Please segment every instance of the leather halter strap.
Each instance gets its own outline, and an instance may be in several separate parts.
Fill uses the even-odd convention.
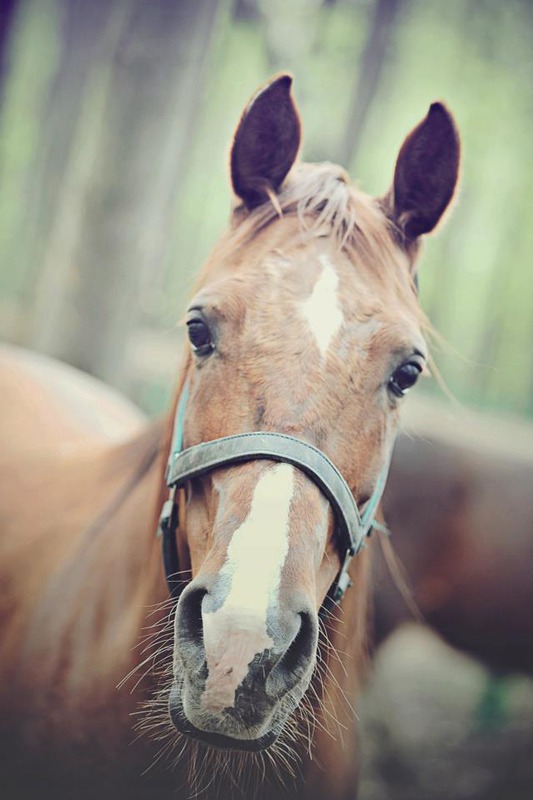
[[[237,464],[252,460],[265,459],[292,464],[306,474],[322,492],[331,504],[335,518],[336,533],[342,550],[343,558],[341,569],[329,592],[326,605],[339,602],[350,584],[348,570],[351,560],[361,549],[374,524],[373,517],[382,495],[388,471],[388,465],[382,470],[372,496],[361,515],[352,493],[341,473],[332,462],[322,451],[302,440],[285,434],[259,431],[229,436],[206,442],[182,450],[184,411],[187,401],[187,389],[184,389],[177,411],[172,447],[168,463],[166,481],[171,491],[170,497],[163,507],[159,529],[163,538],[163,555],[167,580],[171,595],[177,599],[183,586],[177,573],[179,567],[175,535],[177,524],[177,506],[174,492],[189,480],[221,467]]]

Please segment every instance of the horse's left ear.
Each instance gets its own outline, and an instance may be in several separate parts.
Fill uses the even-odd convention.
[[[258,91],[245,109],[235,134],[231,155],[231,174],[233,189],[242,200],[247,208],[251,209],[263,203],[272,192],[277,192],[295,161],[299,149],[301,136],[300,119],[291,94],[292,77],[288,75],[281,75],[268,83]]]
[[[430,232],[437,224],[453,196],[458,177],[460,156],[460,142],[458,132],[452,115],[443,104],[437,102],[432,104],[426,117],[406,138],[399,153],[396,165],[393,186],[388,199],[394,220],[402,231],[408,244],[421,235]]]

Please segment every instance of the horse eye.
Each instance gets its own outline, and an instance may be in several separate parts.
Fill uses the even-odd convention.
[[[392,376],[390,377],[388,385],[390,391],[397,397],[403,397],[407,392],[416,382],[422,370],[421,365],[417,362],[407,362],[396,369]]]
[[[214,345],[211,337],[211,333],[207,324],[203,319],[198,318],[194,318],[187,321],[188,335],[193,351],[198,355],[204,356],[210,354],[214,349]]]

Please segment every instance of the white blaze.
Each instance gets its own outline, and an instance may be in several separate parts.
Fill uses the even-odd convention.
[[[267,618],[269,606],[276,601],[283,567],[289,547],[289,530],[290,508],[295,486],[295,471],[292,466],[282,463],[269,468],[259,479],[255,488],[248,516],[235,531],[228,547],[226,560],[218,575],[230,580],[230,589],[222,605],[215,612],[203,614],[204,638],[207,664],[209,673],[203,700],[205,708],[214,711],[233,705],[235,691],[247,674],[248,666],[256,654],[261,653],[273,644],[267,629]]]
[[[301,310],[313,333],[322,356],[325,356],[333,338],[342,326],[344,319],[339,303],[337,290],[339,281],[337,273],[329,260],[325,255],[319,255],[322,266],[322,270],[310,296],[301,305]]]
[[[234,606],[252,611],[265,620],[270,602],[274,599],[280,580],[281,572],[288,550],[290,506],[294,490],[294,467],[283,463],[269,468],[257,481],[248,516],[234,533],[227,551],[227,560],[220,573],[231,576],[231,587],[224,603],[224,607]]]

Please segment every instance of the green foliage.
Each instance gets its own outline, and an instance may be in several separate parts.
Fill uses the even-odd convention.
[[[25,217],[31,192],[31,170],[38,145],[41,120],[46,111],[44,106],[48,87],[53,77],[58,58],[59,21],[56,3],[51,0],[45,0],[40,3],[22,3],[12,33],[8,56],[10,70],[4,93],[2,114],[0,118],[0,178],[1,182],[0,205],[0,298],[21,292],[26,276],[12,269],[11,248],[16,245],[21,232],[31,222]]]
[[[532,31],[533,7],[525,0],[454,0],[448,3],[402,0],[391,30],[381,76],[350,169],[365,190],[380,195],[390,186],[396,154],[406,133],[425,114],[431,101],[442,98],[455,114],[463,139],[462,183],[455,207],[444,229],[427,242],[421,265],[421,299],[437,329],[450,344],[437,356],[447,383],[458,399],[533,416],[533,284],[532,253],[533,171],[529,157],[533,131]],[[145,321],[166,329],[182,314],[198,268],[227,221],[231,201],[227,164],[229,143],[244,102],[272,72],[288,68],[295,73],[295,92],[303,115],[305,135],[303,156],[310,160],[335,159],[347,127],[350,102],[373,21],[374,0],[338,0],[334,3],[303,4],[290,0],[283,3],[258,2],[260,14],[235,17],[230,2],[221,2],[218,29],[210,50],[205,88],[201,88],[202,114],[190,145],[170,233],[158,310]],[[0,330],[15,338],[25,311],[22,300],[41,265],[13,271],[14,254],[33,222],[25,216],[34,162],[61,43],[61,20],[55,0],[23,0],[11,44],[11,65],[0,122],[0,239],[1,267]],[[84,99],[84,118],[96,120],[100,111],[97,93]],[[83,124],[78,145],[85,147],[91,126]],[[143,397],[158,398],[163,389],[142,390]]]

